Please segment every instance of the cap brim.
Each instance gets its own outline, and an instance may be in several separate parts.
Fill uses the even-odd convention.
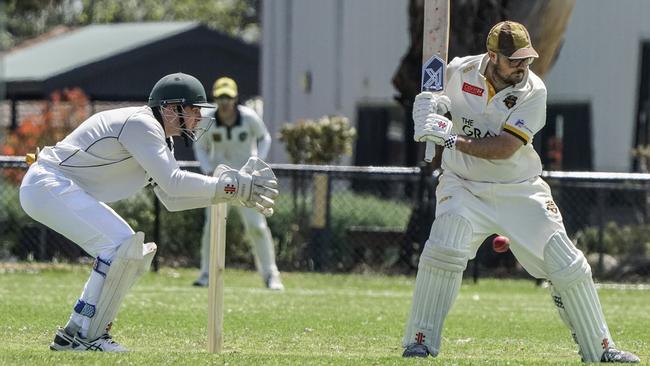
[[[508,57],[508,58],[512,60],[523,59],[532,57],[534,58],[538,58],[539,56],[537,52],[531,47],[527,48],[522,48],[517,50]]]
[[[216,98],[223,96],[226,96],[231,98],[235,98],[237,97],[237,93],[234,91],[230,89],[224,89],[219,89],[214,92],[213,95]]]
[[[218,108],[214,105],[209,103],[193,103],[192,106],[195,106],[203,108]]]

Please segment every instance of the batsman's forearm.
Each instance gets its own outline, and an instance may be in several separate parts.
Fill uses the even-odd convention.
[[[512,156],[514,153],[521,145],[518,146],[514,144],[507,137],[497,136],[483,138],[479,139],[466,136],[458,135],[455,148],[464,153],[480,158],[494,160],[506,159]]]

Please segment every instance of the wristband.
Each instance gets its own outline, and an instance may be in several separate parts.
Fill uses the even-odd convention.
[[[444,141],[444,147],[451,150],[455,150],[457,138],[457,134],[450,134],[448,138]]]

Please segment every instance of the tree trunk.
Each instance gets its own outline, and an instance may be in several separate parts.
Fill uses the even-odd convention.
[[[487,34],[493,25],[500,21],[508,19],[520,22],[528,28],[534,46],[540,56],[530,67],[541,78],[550,70],[561,48],[564,33],[576,0],[522,0],[518,1],[500,0],[451,0],[451,20],[449,46],[449,61],[455,57],[484,53]],[[424,144],[413,142],[413,125],[410,119],[413,99],[420,89],[422,49],[423,9],[424,0],[409,0],[409,27],[411,43],[392,79],[393,84],[399,93],[395,98],[404,108],[408,118],[405,128],[406,166],[418,165],[424,155]],[[434,167],[439,166],[439,160],[435,160]]]

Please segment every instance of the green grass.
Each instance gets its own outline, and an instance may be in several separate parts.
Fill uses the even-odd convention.
[[[225,351],[221,356],[206,353],[207,289],[189,286],[199,271],[164,268],[157,274],[148,274],[135,286],[127,297],[113,329],[115,339],[133,351],[127,354],[75,353],[52,352],[47,349],[57,325],[65,323],[72,305],[81,291],[88,272],[88,267],[62,265],[33,267],[0,265],[0,365],[330,365],[580,365],[575,346],[556,313],[546,289],[535,286],[533,281],[481,280],[477,285],[466,281],[446,323],[442,353],[435,359],[422,360],[402,359],[400,342],[411,299],[414,278],[372,275],[334,275],[303,273],[284,273],[284,280],[287,290],[281,294],[264,290],[256,273],[230,270],[225,275]],[[602,303],[614,338],[620,347],[637,353],[644,361],[650,360],[650,290],[600,290]]]

